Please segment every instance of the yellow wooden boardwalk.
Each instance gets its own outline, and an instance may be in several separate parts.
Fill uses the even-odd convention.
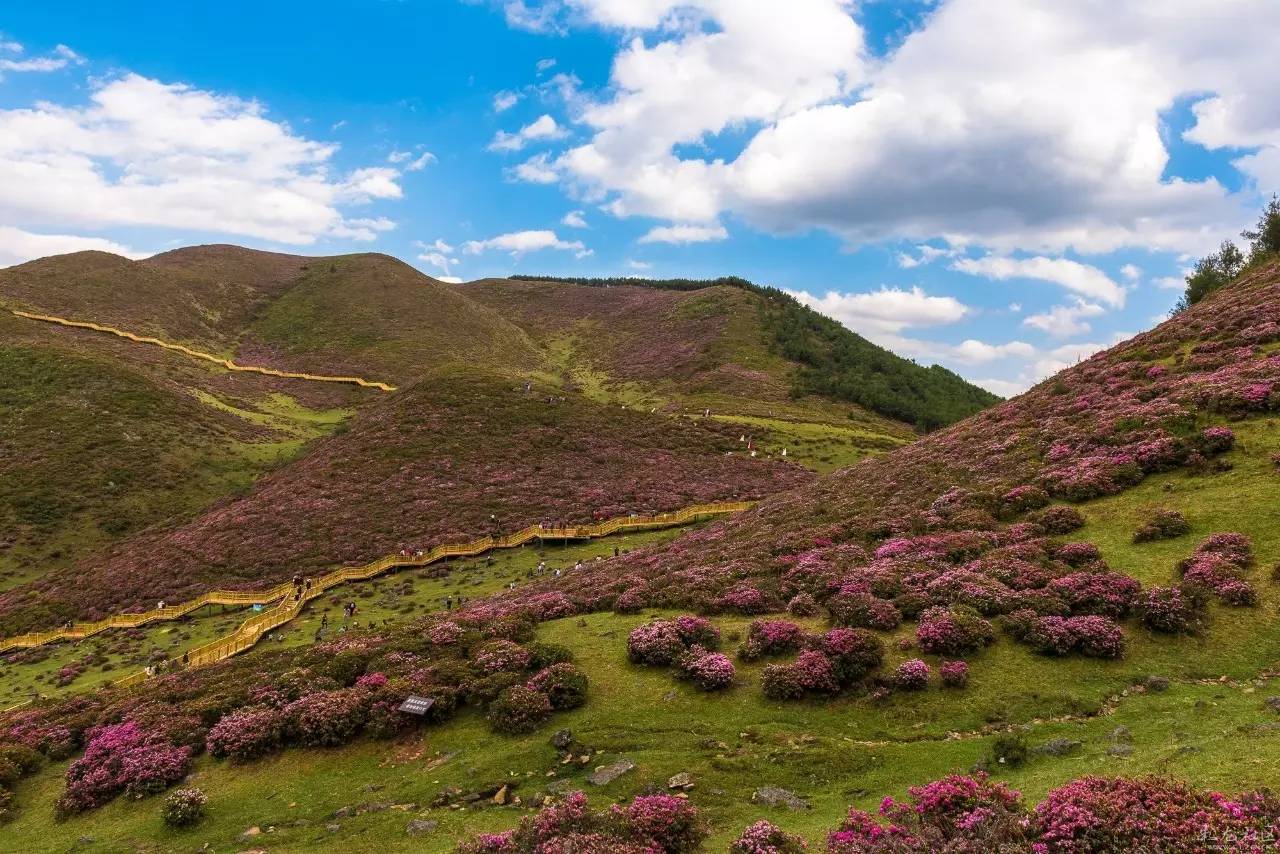
[[[358,377],[317,375],[305,373],[283,371],[266,367],[241,365],[229,359],[151,337],[137,335],[127,331],[91,322],[69,320],[61,317],[11,309],[11,313],[22,318],[74,328],[106,333],[138,343],[155,346],[219,365],[230,371],[255,373],[270,376],[319,382],[347,384],[376,389],[385,392],[396,391],[396,386],[377,381],[373,381]]]
[[[362,566],[340,568],[313,580],[297,597],[298,589],[290,581],[262,591],[215,590],[189,601],[143,612],[121,614],[91,623],[78,623],[63,629],[30,633],[0,640],[0,652],[33,647],[56,641],[83,639],[114,628],[132,628],[159,621],[174,620],[209,605],[262,605],[277,603],[274,607],[251,616],[229,635],[188,651],[180,660],[184,666],[200,666],[223,660],[253,646],[267,633],[292,620],[308,602],[340,584],[370,579],[394,569],[423,566],[449,558],[474,556],[496,549],[514,548],[536,540],[581,540],[608,536],[619,532],[679,526],[703,518],[748,510],[755,502],[725,502],[693,506],[669,513],[617,517],[590,525],[554,527],[535,525],[499,538],[490,536],[464,543],[439,545],[419,555],[389,555]],[[117,680],[116,685],[134,684],[148,678],[145,670]]]

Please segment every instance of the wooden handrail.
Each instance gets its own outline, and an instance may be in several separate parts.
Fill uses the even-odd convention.
[[[84,329],[110,334],[135,342],[159,347],[219,365],[230,371],[258,373],[263,375],[320,382],[349,384],[391,392],[395,391],[397,387],[384,382],[367,380],[359,377],[317,375],[306,373],[284,371],[258,366],[246,366],[218,356],[148,336],[142,336],[120,329],[91,322],[70,320],[55,316],[11,309],[11,313],[19,317],[73,328]]]
[[[293,619],[306,603],[334,587],[349,581],[367,580],[395,568],[424,566],[450,557],[471,556],[495,549],[517,547],[536,539],[577,540],[607,536],[623,529],[657,528],[681,525],[698,518],[739,512],[750,508],[755,502],[722,502],[693,506],[669,513],[618,517],[588,525],[552,527],[533,525],[512,534],[496,538],[491,536],[459,544],[441,544],[420,555],[387,555],[362,566],[338,568],[318,578],[295,599],[296,588],[289,581],[263,591],[213,590],[187,602],[139,613],[118,614],[92,623],[78,623],[69,628],[24,634],[0,641],[0,653],[17,648],[28,648],[59,640],[79,640],[112,628],[132,628],[152,622],[177,619],[206,605],[217,604],[264,605],[279,601],[276,607],[248,618],[231,634],[190,650],[185,654],[186,666],[198,666],[222,660],[253,646],[267,633]],[[130,685],[148,678],[144,670],[116,681],[116,685]]]

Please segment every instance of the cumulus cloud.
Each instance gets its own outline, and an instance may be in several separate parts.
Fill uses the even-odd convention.
[[[639,238],[639,243],[663,243],[681,245],[697,243],[721,241],[727,239],[728,235],[727,230],[720,224],[709,225],[679,224],[681,225],[655,227]]]
[[[1023,320],[1024,325],[1041,330],[1054,337],[1063,338],[1071,337],[1091,331],[1091,326],[1084,318],[1096,317],[1105,313],[1105,308],[1096,304],[1079,300],[1073,305],[1058,305],[1046,312],[1030,315]]]
[[[438,277],[443,281],[449,280],[453,267],[460,263],[456,257],[452,257],[455,250],[453,246],[439,238],[430,244],[420,241],[416,242],[415,246],[421,250],[416,259],[440,270],[445,275]]]
[[[537,119],[514,133],[499,131],[489,145],[489,150],[504,152],[519,151],[531,142],[560,139],[568,134],[550,115],[544,114]]]
[[[546,153],[535,156],[509,170],[509,174],[515,179],[526,183],[541,184],[553,184],[559,180],[559,174]]]
[[[587,228],[589,227],[584,215],[584,212],[580,210],[569,211],[562,219],[561,223],[567,227],[578,228]]]
[[[519,102],[521,96],[518,92],[505,91],[494,94],[492,108],[495,113],[501,113],[513,107]]]
[[[135,259],[144,257],[151,253],[141,253],[117,242],[101,238],[59,234],[34,233],[13,227],[0,225],[0,268],[52,255],[91,250],[106,252]]]
[[[574,252],[577,257],[584,257],[592,252],[580,241],[563,241],[553,230],[527,230],[507,233],[483,240],[466,241],[463,245],[463,251],[468,254],[478,254],[491,250],[505,251],[516,257],[531,252],[550,249]]]
[[[28,229],[151,226],[253,237],[292,244],[309,244],[326,235],[372,239],[387,223],[382,218],[348,220],[342,208],[401,196],[395,167],[364,167],[338,175],[330,164],[337,146],[303,137],[282,123],[268,119],[259,103],[130,74],[97,85],[85,106],[63,106],[42,102],[31,107],[0,110],[0,224]]]
[[[84,64],[84,59],[69,47],[59,44],[52,54],[44,57],[16,58],[0,57],[0,76],[5,72],[24,73],[44,73],[59,70],[74,64]],[[13,41],[0,42],[0,52],[18,55],[24,53],[24,48],[20,43]]]
[[[860,293],[844,293],[830,291],[820,298],[806,292],[787,291],[800,302],[854,330],[875,338],[886,333],[893,334],[908,328],[939,326],[957,322],[969,314],[970,309],[952,296],[930,296],[917,286],[907,290],[896,288],[884,287],[877,291]]]
[[[388,157],[389,162],[399,165],[406,172],[420,171],[438,160],[432,152],[424,151],[417,153],[410,151],[393,151]]]
[[[1123,307],[1125,300],[1125,289],[1096,267],[1068,259],[1039,257],[1017,259],[1003,256],[990,255],[980,258],[962,258],[952,264],[950,269],[995,280],[1028,279],[1048,282],[1084,296],[1104,302],[1113,307]]]
[[[1164,113],[1180,99],[1198,98],[1186,140],[1212,148],[1247,151],[1234,162],[1264,192],[1280,184],[1280,96],[1270,80],[1280,23],[1272,0],[1229,0],[1209,14],[1194,0],[1161,3],[1029,0],[953,0],[941,4],[884,61],[868,62],[864,36],[846,0],[798,0],[789,4],[787,27],[776,27],[776,5],[764,0],[552,0],[537,7],[566,25],[576,20],[626,33],[609,83],[580,114],[593,137],[552,161],[561,179],[576,192],[601,200],[616,215],[645,215],[678,222],[713,221],[729,211],[762,228],[782,234],[819,226],[855,243],[905,239],[992,248],[999,253],[1102,253],[1128,246],[1200,254],[1246,223],[1256,202],[1252,186],[1232,194],[1214,179],[1169,179]],[[738,155],[723,160],[700,154],[697,144],[729,127],[747,129],[748,141]]]

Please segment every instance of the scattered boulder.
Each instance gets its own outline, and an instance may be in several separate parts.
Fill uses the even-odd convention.
[[[432,832],[437,828],[438,824],[435,820],[413,820],[407,826],[406,833],[411,836],[417,836],[427,834]]]
[[[693,776],[687,772],[680,772],[670,778],[667,782],[668,788],[674,790],[688,790],[694,788]]]
[[[1113,744],[1132,744],[1132,734],[1128,727],[1122,725],[1116,727],[1111,733],[1110,738]]]
[[[810,810],[810,803],[791,791],[777,787],[762,787],[753,793],[751,802],[758,805],[778,808],[779,807],[794,811]]]
[[[550,741],[551,745],[558,750],[564,751],[568,749],[573,742],[573,736],[571,731],[567,729],[562,729],[555,732]]]
[[[635,769],[635,763],[628,759],[624,758],[611,764],[597,767],[594,772],[587,777],[587,783],[598,786],[604,786]]]
[[[1275,713],[1280,713],[1280,697],[1272,696],[1265,700],[1264,704],[1267,709]]]
[[[1052,756],[1065,756],[1073,752],[1082,747],[1082,742],[1066,738],[1055,738],[1040,745],[1034,749],[1036,753]]]
[[[1116,757],[1126,757],[1131,756],[1134,750],[1132,745],[1127,743],[1117,743],[1110,746],[1107,751],[1109,755]]]
[[[1170,686],[1170,680],[1159,676],[1151,675],[1145,680],[1144,685],[1149,692],[1165,692]]]

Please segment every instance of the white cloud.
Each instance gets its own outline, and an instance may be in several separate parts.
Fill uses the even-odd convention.
[[[998,359],[1019,358],[1024,359],[1033,357],[1036,352],[1035,348],[1026,342],[1016,341],[995,345],[974,339],[968,339],[951,349],[951,355],[957,360],[968,363],[982,363],[994,361]]]
[[[521,96],[518,92],[503,91],[494,95],[493,100],[493,111],[496,113],[501,113],[513,107],[519,102]]]
[[[418,254],[417,259],[442,271],[446,276],[437,277],[444,281],[448,280],[453,267],[460,263],[458,259],[452,256],[455,250],[453,246],[438,237],[434,242],[429,244],[421,241],[416,242],[415,246],[423,251]]]
[[[559,179],[559,174],[550,162],[547,154],[543,153],[535,156],[514,167],[510,171],[511,176],[518,180],[528,183],[541,184],[549,184],[556,183]]]
[[[1027,385],[1021,382],[994,378],[971,379],[974,384],[1002,397],[1012,397],[1026,390]]]
[[[1184,277],[1174,276],[1169,276],[1165,277],[1159,277],[1152,280],[1152,284],[1161,289],[1183,291],[1186,287],[1186,282]]]
[[[0,268],[52,255],[91,250],[100,251],[137,259],[150,254],[137,252],[124,245],[108,239],[60,234],[39,234],[0,224]]]
[[[927,244],[919,244],[916,249],[920,255],[914,256],[904,252],[897,254],[896,259],[898,266],[904,269],[909,269],[929,264],[941,257],[952,257],[957,253],[952,249],[934,247]]]
[[[1246,223],[1256,203],[1253,186],[1232,194],[1215,180],[1168,179],[1164,113],[1181,98],[1200,97],[1188,141],[1222,149],[1259,148],[1235,163],[1264,193],[1280,185],[1280,96],[1271,81],[1280,27],[1273,0],[1227,0],[1207,15],[1197,0],[1116,3],[1103,0],[953,0],[941,4],[883,61],[869,62],[853,4],[842,0],[798,0],[788,4],[787,27],[776,26],[776,4],[757,0],[569,0],[542,4],[538,9],[628,33],[615,59],[610,83],[580,115],[594,137],[554,161],[571,190],[601,201],[616,215],[645,215],[678,222],[714,221],[728,211],[775,233],[822,227],[858,243],[903,239],[1042,254],[1101,253],[1128,246],[1201,254]],[[746,129],[749,141],[738,156],[723,160],[698,153],[698,143],[728,127]]]
[[[1091,325],[1083,319],[1105,314],[1105,309],[1101,306],[1078,299],[1074,305],[1059,305],[1046,312],[1027,316],[1023,321],[1024,325],[1041,330],[1054,337],[1067,338],[1091,331]]]
[[[561,223],[567,227],[578,228],[587,228],[589,227],[584,215],[584,211],[579,210],[569,211],[562,219]]]
[[[1128,282],[1135,282],[1142,276],[1142,270],[1134,264],[1125,264],[1120,269],[1121,274]]]
[[[633,270],[646,271],[652,269],[652,263],[638,260],[629,259],[627,262],[627,266]]]
[[[969,315],[970,309],[951,296],[929,296],[917,286],[907,290],[885,287],[877,291],[861,293],[842,293],[831,291],[821,298],[805,292],[787,291],[802,303],[852,329],[880,341],[889,340],[878,336],[897,333],[907,328],[936,326],[954,323]]]
[[[0,58],[0,72],[29,73],[44,73],[59,70],[73,64],[84,64],[84,59],[66,45],[57,45],[51,56],[22,59]],[[23,47],[20,43],[9,41],[0,44],[0,50],[5,52],[19,54],[23,53]]]
[[[517,133],[510,133],[503,131],[499,131],[489,145],[489,150],[507,152],[519,151],[531,142],[560,139],[568,134],[550,115],[544,114],[533,122],[523,127]]]
[[[389,162],[399,165],[406,172],[420,171],[428,165],[437,161],[436,156],[427,150],[417,154],[411,151],[393,151],[388,157]]]
[[[553,68],[557,65],[557,60],[553,58],[545,58],[540,60],[536,64],[536,71],[540,74],[545,72]]]
[[[653,243],[664,243],[680,245],[696,243],[721,241],[727,239],[728,234],[725,228],[720,224],[710,225],[679,224],[681,225],[654,227],[637,241],[642,244]]]
[[[962,258],[952,264],[951,269],[1000,281],[1011,279],[1033,279],[1053,283],[1075,293],[1104,302],[1113,307],[1123,307],[1125,300],[1125,290],[1098,268],[1067,259],[1040,257],[1017,259],[1003,256],[989,255],[981,258]]]
[[[377,229],[347,221],[342,207],[401,197],[396,168],[361,167],[345,175],[335,174],[330,162],[337,146],[301,137],[284,124],[267,119],[262,105],[228,96],[128,74],[93,88],[88,105],[72,107],[42,102],[32,107],[0,110],[0,226],[60,229],[149,226],[246,236],[292,244],[308,244],[325,235],[371,238]]]
[[[1029,385],[1047,378],[1060,371],[1072,366],[1105,348],[1107,345],[1095,343],[1066,344],[1044,353],[1033,365],[1031,371],[1027,376],[1029,380]]]
[[[527,230],[499,235],[485,240],[467,242],[463,244],[463,251],[468,254],[477,254],[490,250],[506,251],[516,256],[531,252],[549,249],[574,252],[579,258],[591,253],[581,241],[567,241],[560,239],[553,230]]]

